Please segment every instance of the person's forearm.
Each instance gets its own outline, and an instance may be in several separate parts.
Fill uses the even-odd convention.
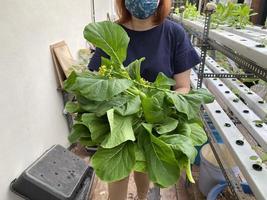
[[[190,89],[191,88],[185,87],[181,88],[179,88],[175,89],[175,91],[182,94],[186,94],[189,93]]]

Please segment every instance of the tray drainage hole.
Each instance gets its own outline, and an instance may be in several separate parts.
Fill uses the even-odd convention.
[[[232,81],[236,81],[235,77],[234,79],[233,77]]]
[[[253,93],[252,92],[248,92],[247,94],[252,95]]]
[[[221,69],[221,71],[226,71],[223,69]]]
[[[214,111],[217,113],[221,113],[221,111],[219,110]]]
[[[42,177],[44,177],[44,175],[42,174],[39,175]]]
[[[62,151],[65,153],[66,151],[67,150]]]
[[[67,176],[67,179],[71,179],[71,177],[69,176]]]
[[[236,140],[236,144],[240,146],[244,145],[244,141],[242,140]]]
[[[218,84],[218,86],[223,86],[223,84]]]
[[[55,175],[58,175],[57,171],[56,173],[55,171]]]
[[[221,66],[218,65],[215,67],[219,68]]]
[[[263,125],[259,123],[256,123],[255,126],[259,128],[263,127]]]
[[[56,185],[59,187],[62,185],[60,184]]]
[[[229,94],[231,92],[229,91],[225,91],[226,94]]]
[[[217,78],[213,78],[213,80],[217,80]]]
[[[254,170],[258,171],[262,171],[262,166],[258,164],[253,164],[252,166]]]
[[[208,69],[204,69],[204,71],[208,71]]]
[[[264,104],[264,101],[258,101],[259,104]]]
[[[239,85],[239,87],[244,87],[244,85]]]
[[[247,113],[245,114],[249,113],[249,110],[243,110],[243,113]]]
[[[266,46],[263,44],[256,44],[258,45],[254,45],[259,48],[264,48]]]
[[[56,161],[53,161],[53,164],[56,164]]]
[[[239,99],[234,99],[233,102],[237,103],[238,101],[239,103]]]
[[[231,127],[231,124],[227,123],[225,123],[224,126],[227,127]]]
[[[239,41],[248,41],[246,39],[242,39]]]

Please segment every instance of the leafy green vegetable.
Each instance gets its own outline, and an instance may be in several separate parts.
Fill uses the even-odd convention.
[[[163,134],[168,133],[174,130],[174,128],[175,130],[179,122],[178,120],[170,117],[167,117],[163,122],[163,123],[156,126],[155,129],[156,130],[158,134]]]
[[[132,117],[130,116],[123,116],[125,117],[116,114],[112,108],[111,110],[107,111],[107,115],[110,126],[110,133],[106,136],[105,140],[101,143],[101,146],[105,148],[111,148],[115,147],[128,140],[135,141],[135,138],[134,133],[132,127]]]
[[[126,34],[125,36],[125,32],[122,27],[116,24],[109,23],[103,22],[99,22],[101,23],[92,23],[86,26],[84,30],[84,37],[90,42],[104,51],[111,57],[111,61],[112,61],[116,64],[118,64],[118,67],[122,67],[122,63],[126,58],[127,51],[126,51],[130,39]]]
[[[250,19],[251,16],[256,15],[256,13],[251,13],[252,9],[246,4],[242,4],[230,2],[226,4],[219,3],[217,6],[216,12],[212,15],[212,24],[214,28],[216,28],[220,25],[226,24],[232,27],[239,28],[244,28],[248,25],[251,24]]]
[[[120,180],[130,175],[128,174],[133,170],[135,163],[135,154],[134,145],[131,141],[120,144],[119,146],[118,146],[114,148],[110,149],[99,148],[92,158],[92,165],[94,168],[97,175],[97,176],[101,177],[102,180],[107,181],[113,181]]]
[[[77,141],[80,137],[86,136],[90,136],[90,133],[88,129],[84,124],[80,123],[77,123],[73,125],[71,132],[68,138],[71,143],[73,143]]]
[[[97,77],[93,78],[94,77],[86,77],[78,76],[76,75],[78,74],[72,73],[68,79],[64,83],[64,87],[67,92],[73,92],[74,94],[78,94],[83,96],[88,99],[96,101],[101,101],[108,100],[118,94],[119,94],[130,87],[133,84],[132,81],[125,79],[101,79]]]
[[[139,135],[139,145],[143,148],[146,159],[148,171],[149,178],[160,186],[165,187],[175,184],[180,174],[180,171],[178,166],[178,162],[175,158],[174,152],[172,150],[167,144],[156,137],[152,134],[150,129],[150,131],[148,132],[144,132],[140,134]]]
[[[162,187],[167,187],[177,182],[180,175],[180,171],[185,170],[189,179],[193,182],[190,165],[195,160],[196,150],[194,146],[203,144],[207,138],[200,122],[198,113],[201,104],[213,102],[214,97],[204,89],[194,90],[187,94],[179,94],[169,89],[176,82],[160,72],[153,83],[144,80],[140,74],[140,67],[144,57],[133,62],[125,68],[122,64],[125,59],[129,40],[127,35],[120,26],[111,22],[102,22],[87,25],[84,31],[85,38],[107,53],[111,59],[102,58],[102,65],[97,72],[86,71],[81,73],[73,72],[64,83],[65,90],[75,96],[76,101],[67,103],[66,110],[76,116],[76,120],[69,137],[71,143],[78,142],[86,146],[97,146],[98,148],[92,159],[92,164],[98,177],[105,181],[116,181],[128,176],[131,171],[147,172],[151,181]]]
[[[109,123],[108,125],[107,119],[98,117],[93,113],[84,113],[82,116],[82,120],[84,124],[88,127],[91,133],[91,137],[92,141],[97,142],[95,143],[100,143],[105,139],[107,131],[108,132],[110,132]]]
[[[186,19],[195,20],[198,16],[199,18],[200,14],[198,10],[197,9],[196,4],[191,4],[190,2],[186,1],[185,9],[183,13],[183,17]],[[176,8],[175,12],[178,14],[179,14],[179,8]]]

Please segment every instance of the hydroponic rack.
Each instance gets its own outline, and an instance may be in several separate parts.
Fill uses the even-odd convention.
[[[225,26],[218,30],[210,30],[210,18],[211,12],[206,12],[204,22],[200,20],[191,20],[183,19],[181,15],[171,14],[171,19],[182,24],[189,33],[202,41],[201,48],[197,50],[201,57],[202,61],[197,70],[198,74],[192,71],[191,76],[191,85],[196,88],[199,87],[206,87],[213,92],[218,100],[211,104],[205,105],[204,109],[208,114],[217,130],[218,130],[225,144],[228,148],[243,175],[250,186],[256,198],[262,200],[267,199],[266,181],[267,179],[267,167],[264,163],[259,164],[259,160],[251,160],[250,157],[255,155],[257,156],[261,154],[254,146],[259,144],[264,151],[267,152],[267,127],[265,123],[258,124],[253,121],[263,119],[267,113],[267,103],[260,97],[251,91],[236,78],[249,77],[258,77],[267,82],[267,48],[258,47],[261,37],[265,34],[264,30],[260,31],[256,28],[250,27],[246,30],[237,30]],[[218,145],[214,139],[211,132],[206,125],[207,131],[214,154],[221,168],[233,194],[233,199],[251,199],[242,190],[240,186],[240,182],[228,169],[227,165]],[[245,70],[249,70],[252,74],[233,74],[222,68],[211,58],[207,56],[207,49],[213,49],[221,52],[229,58],[240,65]],[[230,90],[234,88],[239,91],[239,96],[242,97],[242,101]],[[240,124],[247,129],[242,132],[236,126]],[[260,35],[255,37],[255,31]]]

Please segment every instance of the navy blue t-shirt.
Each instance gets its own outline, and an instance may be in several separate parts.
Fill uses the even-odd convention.
[[[142,62],[141,67],[141,76],[145,79],[152,82],[155,80],[159,72],[163,72],[167,76],[171,78],[176,74],[183,72],[193,67],[199,63],[200,59],[193,47],[185,31],[181,25],[166,19],[163,23],[149,30],[145,31],[134,31],[122,26],[127,33],[130,39],[129,45],[127,51],[127,57],[123,64],[126,66],[135,60],[140,58],[145,57],[145,61]],[[90,70],[96,70],[100,67],[101,61],[101,57],[108,57],[101,49],[97,48],[95,53],[90,62],[88,66]]]

